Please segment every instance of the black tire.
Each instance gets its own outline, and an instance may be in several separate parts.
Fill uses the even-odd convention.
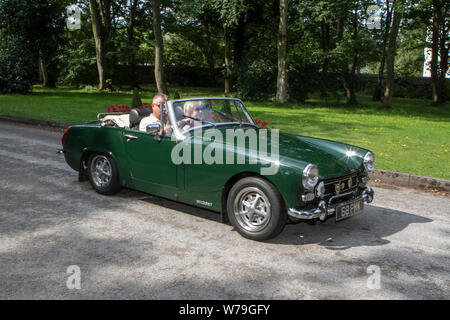
[[[95,191],[101,194],[106,195],[113,195],[117,193],[121,190],[120,180],[118,170],[114,160],[110,157],[106,155],[98,153],[94,153],[89,157],[88,162],[87,168],[88,176],[90,183]],[[104,170],[101,174],[99,166]],[[104,165],[102,168],[102,162]]]
[[[287,216],[284,203],[280,193],[270,182],[258,177],[247,177],[238,181],[231,189],[227,198],[227,213],[230,222],[240,234],[246,238],[258,241],[268,240],[277,236],[283,229],[287,220]]]

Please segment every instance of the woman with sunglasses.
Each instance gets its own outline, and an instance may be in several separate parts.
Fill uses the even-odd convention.
[[[203,114],[203,109],[201,101],[189,101],[184,104],[183,110],[184,114],[188,116],[193,118],[202,119]],[[179,128],[184,131],[198,125],[201,125],[201,121],[196,120],[188,118],[181,120],[178,124]]]

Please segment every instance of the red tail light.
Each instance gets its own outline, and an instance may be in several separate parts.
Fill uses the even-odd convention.
[[[62,137],[62,145],[64,145],[66,138],[67,133],[70,128],[71,127],[67,127],[64,132],[63,136]]]

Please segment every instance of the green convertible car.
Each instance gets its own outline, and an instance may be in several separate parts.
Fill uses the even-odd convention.
[[[223,221],[229,221],[242,236],[255,240],[264,240],[277,236],[288,222],[295,223],[304,221],[313,224],[319,221],[323,222],[333,216],[337,222],[364,210],[364,203],[373,201],[374,191],[367,186],[368,174],[374,167],[374,155],[370,151],[342,143],[303,136],[281,133],[276,130],[257,126],[255,121],[239,99],[223,98],[198,98],[196,99],[172,100],[161,104],[152,115],[151,109],[133,109],[128,113],[109,113],[99,114],[97,119],[85,125],[77,125],[67,128],[62,139],[64,157],[69,166],[79,172],[79,181],[89,180],[93,188],[101,194],[110,195],[117,193],[123,187],[139,190],[147,193],[219,212],[222,216]]]

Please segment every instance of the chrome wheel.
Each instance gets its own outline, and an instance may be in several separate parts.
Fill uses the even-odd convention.
[[[256,232],[263,230],[269,223],[271,216],[271,210],[270,203],[266,195],[259,189],[255,187],[248,187],[241,190],[236,196],[234,202],[234,214],[239,225],[247,231]]]
[[[112,167],[110,162],[106,156],[100,155],[96,155],[92,160],[90,166],[90,170],[92,181],[96,187],[100,188],[104,188],[111,182],[112,174]]]

